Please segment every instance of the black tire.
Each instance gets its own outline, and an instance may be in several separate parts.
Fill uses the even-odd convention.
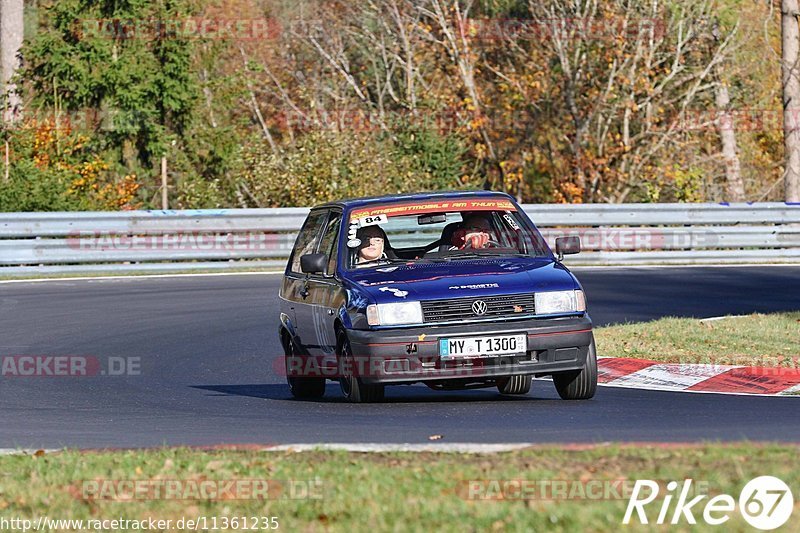
[[[595,395],[597,387],[598,373],[595,343],[593,337],[589,348],[584,366],[581,370],[561,373],[553,374],[553,381],[560,397],[565,400],[586,400],[591,398]]]
[[[509,378],[499,381],[497,387],[500,393],[506,395],[523,395],[530,392],[532,381],[532,375],[514,375]]]
[[[345,398],[352,403],[374,403],[383,401],[385,393],[385,386],[381,384],[366,384],[357,376],[353,375],[353,369],[356,368],[354,359],[349,341],[346,334],[341,331],[337,337],[337,351],[339,362],[340,387]]]
[[[325,393],[326,378],[309,378],[293,377],[289,376],[290,358],[294,357],[297,352],[294,343],[287,337],[284,341],[284,347],[286,362],[287,380],[292,396],[299,399],[317,399],[323,397]]]

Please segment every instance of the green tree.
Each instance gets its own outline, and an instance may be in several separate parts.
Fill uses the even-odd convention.
[[[52,109],[56,117],[65,112],[77,113],[87,109],[99,110],[97,123],[91,125],[99,132],[98,141],[102,148],[113,149],[120,163],[128,170],[136,167],[151,168],[173,140],[180,140],[190,127],[200,91],[197,78],[192,69],[194,42],[190,36],[182,35],[184,21],[192,12],[189,0],[162,0],[155,2],[140,0],[57,0],[44,5],[43,23],[36,35],[24,48],[25,66],[22,72],[34,105],[40,109]]]

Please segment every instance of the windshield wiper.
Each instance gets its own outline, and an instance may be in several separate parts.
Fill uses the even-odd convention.
[[[530,255],[519,252],[490,252],[459,253],[447,256],[445,258],[449,260],[466,258],[470,259],[474,258],[491,257],[530,257]]]

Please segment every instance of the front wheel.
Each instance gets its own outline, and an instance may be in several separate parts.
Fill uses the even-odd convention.
[[[553,381],[560,397],[565,400],[584,400],[592,398],[596,394],[598,374],[595,343],[593,337],[587,355],[585,364],[581,370],[553,374]]]
[[[295,346],[292,340],[287,339],[284,346],[285,354],[285,360],[287,376],[287,380],[292,396],[299,399],[317,399],[323,397],[325,393],[326,378],[309,378],[289,376],[293,367],[293,361],[297,354]]]
[[[352,403],[370,403],[379,402],[384,399],[385,390],[385,386],[381,384],[365,384],[358,376],[356,370],[358,367],[348,339],[346,333],[340,332],[337,338],[340,382],[340,387],[345,398]]]
[[[500,393],[506,395],[522,395],[526,394],[530,391],[532,382],[532,375],[515,375],[497,382],[497,386]]]

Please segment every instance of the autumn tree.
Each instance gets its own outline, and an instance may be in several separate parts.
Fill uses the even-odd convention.
[[[782,0],[781,6],[782,22],[782,75],[784,119],[785,167],[784,173],[785,197],[787,202],[800,202],[800,125],[797,120],[800,115],[800,28],[798,24],[800,13],[797,0]]]
[[[24,33],[23,0],[4,0],[0,5],[0,71],[2,79],[2,89],[4,105],[4,122],[13,122],[19,119],[21,111],[21,99],[16,86],[12,81],[20,65],[20,51],[23,41]]]

